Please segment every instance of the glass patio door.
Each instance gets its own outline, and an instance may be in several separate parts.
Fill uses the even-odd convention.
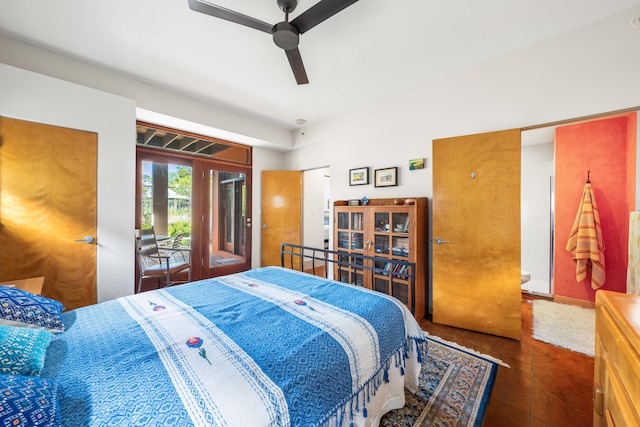
[[[211,167],[206,170],[207,182],[207,197],[209,201],[208,248],[209,253],[208,260],[209,277],[213,277],[234,272],[243,271],[250,268],[250,259],[248,255],[251,221],[247,204],[248,184],[246,171],[238,170],[223,170]]]

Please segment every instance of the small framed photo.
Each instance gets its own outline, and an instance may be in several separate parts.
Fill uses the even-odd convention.
[[[413,159],[409,160],[409,170],[413,170],[424,169],[425,165],[425,159],[423,158],[419,158],[417,159]]]
[[[351,186],[360,185],[364,185],[369,184],[369,167],[361,167],[363,168],[350,169],[349,174],[349,185]]]
[[[398,185],[397,176],[397,167],[390,167],[392,168],[378,169],[375,170],[375,187],[381,187],[396,186]]]

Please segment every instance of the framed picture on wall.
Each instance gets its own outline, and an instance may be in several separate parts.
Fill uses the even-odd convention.
[[[381,187],[396,186],[398,185],[397,176],[397,167],[390,167],[392,168],[378,169],[375,170],[375,187]]]
[[[350,169],[349,174],[349,185],[351,186],[360,185],[364,185],[369,184],[369,167],[361,167],[363,168]]]

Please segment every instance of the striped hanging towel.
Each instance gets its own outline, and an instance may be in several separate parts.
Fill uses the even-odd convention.
[[[582,199],[574,222],[566,248],[566,250],[573,254],[573,258],[576,262],[576,281],[581,283],[586,277],[587,269],[591,268],[591,285],[594,290],[600,288],[605,282],[606,277],[604,252],[605,248],[601,230],[600,218],[591,185],[588,181],[584,188]]]

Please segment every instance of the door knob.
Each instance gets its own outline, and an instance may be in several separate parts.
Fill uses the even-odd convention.
[[[90,236],[86,236],[82,239],[76,240],[74,241],[77,242],[88,243],[89,244],[94,242],[94,238]]]
[[[450,241],[441,239],[442,238],[436,238],[435,243],[438,244],[450,243]]]
[[[264,229],[268,228],[269,227],[265,224],[261,227]]]

